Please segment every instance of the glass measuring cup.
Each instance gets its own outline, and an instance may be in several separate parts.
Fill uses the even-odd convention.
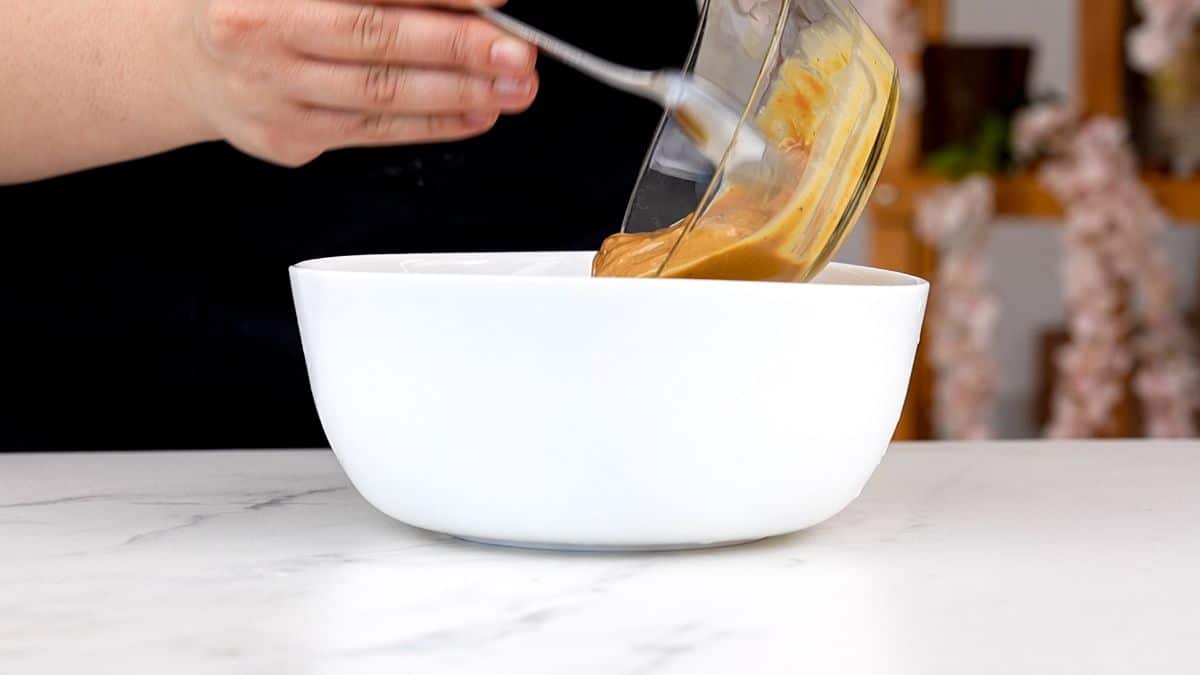
[[[620,234],[606,242],[594,265],[597,275],[796,281],[810,280],[828,263],[854,227],[877,180],[894,132],[900,90],[894,61],[848,0],[705,0],[700,25],[685,69],[714,83],[745,108],[732,148],[751,124],[771,140],[789,161],[772,183],[744,182],[727,170],[729,154],[716,167],[699,155],[672,115],[665,114],[631,199]]]

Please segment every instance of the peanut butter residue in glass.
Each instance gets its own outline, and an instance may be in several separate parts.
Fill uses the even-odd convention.
[[[788,167],[794,170],[791,183],[771,188],[728,181],[688,231],[694,213],[670,227],[651,233],[614,235],[605,242],[592,264],[595,276],[660,277],[771,281],[805,281],[817,272],[835,252],[856,221],[875,182],[893,133],[897,91],[894,63],[884,49],[863,25],[846,26],[830,20],[807,27],[800,37],[802,58],[790,58],[782,63],[762,109],[754,121],[768,140],[778,148]]]

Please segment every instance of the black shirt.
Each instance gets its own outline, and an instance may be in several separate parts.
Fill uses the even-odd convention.
[[[6,256],[0,294],[3,323],[2,379],[10,401],[0,407],[0,451],[324,446],[305,373],[287,275],[288,265],[314,257],[377,253],[513,250],[564,250],[593,248],[617,228],[660,113],[653,105],[607,89],[543,58],[541,97],[526,115],[504,119],[488,136],[455,144],[344,151],[330,154],[301,169],[283,169],[249,158],[221,143],[198,146],[147,159],[22,186],[0,188],[0,209]],[[684,59],[696,28],[693,0],[608,2],[584,9],[576,3],[513,1],[510,12],[615,60],[642,67],[678,66]]]

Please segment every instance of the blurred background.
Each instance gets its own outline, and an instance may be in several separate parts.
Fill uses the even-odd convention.
[[[1007,438],[1058,436],[1194,436],[1197,402],[1194,347],[1185,342],[1195,337],[1200,244],[1200,66],[1200,3],[1140,0],[1011,0],[1001,3],[978,0],[859,0],[858,5],[909,72],[907,130],[875,195],[874,207],[842,254],[842,260],[906,270],[935,281],[934,296],[971,295],[972,289],[948,289],[942,266],[953,255],[987,277],[973,292],[994,304],[996,316],[976,327],[992,333],[974,346],[950,324],[940,370],[933,352],[938,316],[933,314],[899,437],[908,438],[985,435]],[[1063,363],[1065,344],[1073,341],[1078,353],[1088,352],[1087,309],[1064,300],[1069,262],[1081,246],[1069,223],[1086,220],[1092,211],[1116,210],[1131,200],[1125,194],[1106,205],[1084,194],[1068,200],[1054,191],[1055,170],[1080,181],[1079,172],[1120,172],[1117,149],[1129,151],[1135,163],[1129,192],[1144,191],[1162,212],[1107,226],[1114,230],[1090,245],[1121,247],[1121,227],[1151,229],[1145,239],[1168,259],[1155,271],[1173,285],[1172,300],[1186,333],[1172,349],[1191,353],[1159,369],[1174,374],[1166,404],[1138,389],[1147,369],[1137,341],[1145,339],[1146,290],[1126,278],[1113,278],[1123,304],[1108,318],[1118,332],[1116,349],[1091,351],[1091,357],[1132,358],[1127,368],[1092,377],[1102,364]],[[935,193],[971,174],[986,175],[992,184],[991,213],[975,225],[974,241],[959,253],[924,235],[921,211],[922,203],[936,212],[955,206],[954,196]],[[1070,143],[1078,133],[1078,148],[1024,162],[1010,150],[1057,109],[1076,112],[1074,131],[1058,131],[1057,143]],[[1096,139],[1106,128],[1126,132],[1125,143],[1104,145]],[[1072,394],[1078,406],[1096,406],[1091,423],[1070,411]],[[1121,381],[1116,401],[1100,385],[1105,379]],[[1092,192],[1115,191],[1110,178],[1099,178]],[[955,415],[973,417],[983,428],[968,429]],[[976,383],[963,369],[983,368]],[[953,354],[957,350],[983,349],[987,354]],[[1135,264],[1119,256],[1107,262]]]
[[[286,270],[291,263],[321,256],[386,252],[591,249],[617,228],[660,115],[652,105],[606,89],[543,58],[541,97],[527,115],[506,119],[487,137],[460,144],[333,153],[298,171],[271,167],[216,144],[30,185],[0,188],[8,251],[0,297],[5,316],[4,380],[14,401],[0,410],[0,451],[324,446],[300,354]],[[1166,55],[1150,53],[1152,65],[1130,63],[1129,37],[1147,23],[1145,7],[1131,0],[862,0],[859,5],[905,67],[909,101],[893,155],[870,210],[839,258],[918,274],[935,281],[935,302],[953,308],[956,296],[971,308],[931,315],[931,332],[944,328],[940,364],[928,335],[898,437],[1089,435],[1124,436],[1188,434],[1181,418],[1195,419],[1195,383],[1176,377],[1170,390],[1138,385],[1139,289],[1123,287],[1118,342],[1105,347],[1133,360],[1127,369],[1097,374],[1061,361],[1064,344],[1089,353],[1086,311],[1064,301],[1065,222],[1075,206],[1044,181],[1043,169],[1069,161],[1069,142],[1092,118],[1125,121],[1137,166],[1129,175],[1161,207],[1170,227],[1146,236],[1169,260],[1176,306],[1194,334],[1200,257],[1197,82],[1200,65],[1190,1],[1179,2]],[[586,14],[575,3],[511,0],[511,13],[616,61],[647,68],[679,65],[687,55],[697,20],[696,0],[613,0]],[[987,177],[989,209],[956,225],[971,230],[971,248],[959,250],[927,233],[936,217],[969,176]],[[1021,112],[1054,101],[1080,112],[1071,128],[1056,128],[1039,155],[1017,158],[1012,149]],[[1177,339],[1155,373],[1192,371],[1187,348]],[[957,257],[972,262],[966,285],[943,279],[944,265]],[[970,336],[954,334],[955,323],[983,308]],[[1149,425],[1145,411],[1168,410],[1168,422]],[[1090,391],[1101,392],[1105,405],[1092,405]]]

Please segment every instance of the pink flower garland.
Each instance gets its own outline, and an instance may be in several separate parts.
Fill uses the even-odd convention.
[[[1200,368],[1190,336],[1175,305],[1175,277],[1159,240],[1167,227],[1165,217],[1139,179],[1136,161],[1123,122],[1099,117],[1080,125],[1071,110],[1057,106],[1035,106],[1019,115],[1014,130],[1014,149],[1024,158],[1047,157],[1040,171],[1040,180],[1066,207],[1064,278],[1071,341],[1055,358],[1060,377],[1054,396],[1049,436],[1059,438],[1092,437],[1106,430],[1137,356],[1139,370],[1135,383],[1150,437],[1181,437],[1195,435],[1194,414],[1200,406]],[[1142,301],[1135,312],[1124,307],[1125,288],[1135,289]],[[1142,330],[1130,349],[1126,344],[1136,325]]]
[[[1200,17],[1200,0],[1139,0],[1138,5],[1144,19],[1143,23],[1130,32],[1127,41],[1127,49],[1132,65],[1141,72],[1150,73],[1163,68],[1177,51],[1191,39],[1193,25]]]
[[[1200,369],[1191,336],[1175,306],[1176,282],[1159,240],[1166,226],[1166,220],[1138,179],[1136,162],[1122,123],[1098,119],[1080,127],[1075,112],[1061,106],[1034,106],[1018,117],[1013,146],[1021,157],[1050,156],[1041,173],[1041,181],[1067,208],[1064,272],[1071,341],[1055,358],[1060,374],[1048,436],[1091,437],[1106,428],[1137,358],[1139,368],[1134,382],[1150,437],[1195,436],[1195,413],[1200,407]],[[994,206],[993,186],[980,176],[925,196],[918,209],[918,233],[942,252],[930,318],[932,357],[935,373],[935,422],[942,436],[953,438],[985,438],[991,435],[989,420],[995,397],[997,370],[992,351],[999,304],[988,286],[988,267],[983,253]],[[910,56],[920,51],[923,41],[919,15],[907,0],[855,0],[859,10],[898,62],[906,112],[918,108],[923,98],[923,81]],[[1129,52],[1137,68],[1156,71],[1189,39],[1192,25],[1200,16],[1200,0],[1139,0],[1146,22],[1129,35]],[[1141,300],[1137,313],[1124,310],[1124,288],[1135,287]],[[1135,319],[1142,332],[1128,344]]]
[[[999,304],[989,285],[989,271],[986,256],[988,226],[994,215],[994,186],[987,177],[975,176],[954,185],[940,188],[924,196],[918,206],[917,232],[924,240],[937,247],[941,254],[930,312],[931,361],[935,371],[934,400],[934,421],[940,437],[957,440],[983,440],[993,436],[990,420],[995,401],[997,382],[997,365],[993,356],[995,331],[999,315]]]

